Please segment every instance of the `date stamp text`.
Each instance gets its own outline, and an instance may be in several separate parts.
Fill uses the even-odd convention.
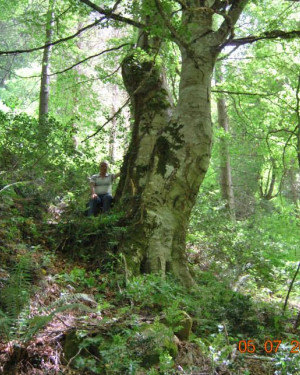
[[[261,350],[268,354],[275,353],[279,350],[281,343],[282,345],[282,340],[267,340],[262,344],[258,346],[255,341],[256,340],[240,340],[238,344],[238,349],[240,353],[255,353],[257,349],[258,350],[261,351]],[[291,340],[289,344],[291,345],[290,353],[295,354],[300,354],[300,341],[295,340]]]

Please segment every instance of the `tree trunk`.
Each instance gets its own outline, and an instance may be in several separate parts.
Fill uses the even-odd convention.
[[[109,160],[113,165],[115,162],[115,158],[116,160],[115,153],[116,144],[117,126],[117,120],[115,116],[111,122],[110,132],[109,139]],[[115,115],[117,111],[117,107],[115,102],[113,102],[112,107],[112,116],[114,116]],[[118,86],[114,84],[113,89],[113,94],[116,98],[118,94]]]
[[[222,197],[227,203],[227,207],[229,211],[230,217],[232,221],[235,221],[235,208],[234,193],[232,181],[232,177],[229,148],[227,136],[229,135],[230,131],[229,126],[229,122],[225,98],[222,96],[220,96],[217,101],[218,115],[218,121],[219,125],[224,131],[224,136],[221,137],[220,142],[220,172],[220,181]]]
[[[296,93],[296,107],[297,125],[296,131],[297,141],[297,157],[299,169],[300,169],[300,99],[299,95],[300,91],[300,74],[298,77],[298,83]]]
[[[276,172],[277,168],[275,160],[272,156],[271,158],[271,164],[269,169],[268,174],[267,180],[265,185],[265,189],[264,190],[263,181],[263,177],[260,178],[261,182],[260,183],[260,197],[266,200],[270,200],[277,196],[273,194],[275,186],[276,180]]]
[[[207,8],[195,8],[192,12],[188,11],[183,15],[183,22],[188,21],[191,29],[187,26],[191,36],[188,44],[180,43],[182,63],[178,101],[176,108],[173,108],[168,96],[161,68],[155,61],[158,50],[152,54],[152,61],[136,52],[124,59],[122,68],[124,84],[131,98],[134,120],[132,139],[121,170],[122,175],[116,194],[117,200],[121,200],[126,208],[124,222],[127,227],[121,246],[126,262],[128,274],[137,274],[141,272],[165,273],[170,271],[186,285],[194,283],[188,270],[185,249],[186,232],[191,211],[193,207],[202,181],[208,168],[211,153],[212,133],[210,106],[211,79],[218,50],[219,44],[227,34],[221,30],[219,35],[211,34],[213,12],[207,11]],[[150,47],[152,52],[159,44]]]
[[[39,113],[39,122],[41,127],[43,127],[44,122],[47,117],[48,113],[49,100],[50,88],[50,76],[49,78],[51,52],[52,46],[50,45],[44,49],[42,63],[41,83],[40,90]],[[56,0],[49,0],[49,5],[47,15],[46,33],[46,37],[45,44],[51,43],[53,38],[54,28],[54,9]]]
[[[72,129],[72,142],[75,152],[78,148],[78,144],[79,144],[77,133],[78,135],[79,128],[77,122],[77,121],[79,114],[79,99],[81,95],[80,90],[80,80],[79,78],[82,73],[81,65],[78,65],[74,68],[77,73],[75,76],[74,81],[75,79],[75,84],[72,88],[73,104],[72,108],[73,120],[71,125]],[[79,36],[76,43],[77,48],[80,50],[82,49],[82,40],[81,36]],[[83,23],[78,21],[77,30],[78,31],[83,27]]]
[[[284,185],[285,195],[285,196],[293,202],[296,208],[299,208],[300,186],[300,175],[296,160],[292,159],[289,164],[285,173]]]

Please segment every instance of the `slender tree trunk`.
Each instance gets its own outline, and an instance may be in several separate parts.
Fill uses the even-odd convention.
[[[42,63],[41,83],[40,90],[39,113],[39,122],[42,127],[48,114],[50,87],[50,76],[49,78],[51,52],[52,46],[49,46],[44,49]],[[46,33],[46,37],[45,44],[51,43],[53,39],[54,27],[54,9],[56,0],[49,0],[49,5],[47,15]]]
[[[286,194],[289,199],[291,199],[295,206],[295,207],[299,208],[300,194],[300,181],[299,177],[300,175],[298,166],[297,168],[297,163],[295,159],[290,160],[290,164],[287,169],[285,175],[285,190],[287,190]]]
[[[114,164],[115,160],[115,150],[116,144],[117,124],[117,120],[118,119],[114,118],[111,123],[109,139],[109,159],[112,164]],[[117,111],[117,107],[115,102],[113,102],[112,107],[112,116],[114,116],[115,115]],[[113,90],[113,96],[116,97],[117,97],[119,90],[118,91],[118,86],[114,85]]]
[[[116,136],[116,132],[117,122],[116,118],[114,118],[111,123],[109,139],[109,160],[113,165],[115,162],[115,150]],[[116,108],[114,104],[113,106],[113,115],[115,114],[117,109]]]
[[[77,73],[77,75],[75,75],[75,84],[72,89],[73,100],[72,113],[73,117],[73,121],[71,125],[72,129],[72,141],[75,152],[76,151],[78,147],[78,136],[77,138],[78,130],[78,126],[76,121],[78,117],[78,113],[79,109],[78,107],[80,94],[80,85],[79,81],[80,81],[79,77],[82,72],[81,65],[79,65],[74,68]],[[79,36],[76,43],[78,49],[81,50],[82,48],[82,41],[81,36]],[[81,29],[83,27],[83,23],[82,22],[78,22],[77,29],[77,31]]]
[[[122,174],[116,196],[126,208],[124,223],[127,227],[121,247],[125,258],[128,273],[153,272],[163,274],[170,271],[186,285],[191,285],[193,281],[187,267],[185,248],[186,233],[191,211],[208,167],[211,153],[212,133],[210,96],[211,88],[211,78],[220,43],[227,35],[223,29],[217,34],[211,34],[213,12],[204,8],[199,8],[198,2],[194,1],[191,6],[195,6],[192,11],[187,10],[183,16],[183,22],[188,22],[187,30],[191,35],[188,44],[180,43],[182,64],[178,102],[175,109],[170,102],[160,66],[154,62],[158,52],[159,42],[151,46],[153,60],[143,59],[143,54],[139,57],[137,52],[124,59],[122,68],[124,84],[131,98],[134,119],[132,139],[121,170]],[[151,42],[144,36],[144,48],[146,52]],[[240,12],[246,1],[237,1],[241,7]],[[237,16],[233,12],[232,22],[236,22]]]
[[[261,179],[260,189],[260,197],[266,200],[270,200],[272,199],[277,195],[273,195],[274,191],[276,180],[276,169],[277,171],[276,163],[274,158],[271,158],[271,165],[269,169],[268,176],[265,188],[265,190],[263,184],[263,179],[261,176],[260,181]]]
[[[299,169],[300,169],[300,95],[300,74],[298,77],[298,83],[296,93],[296,107],[297,125],[296,133],[297,135],[297,157]]]
[[[218,115],[218,119],[219,127],[224,130],[224,136],[221,137],[220,142],[220,181],[222,197],[227,203],[227,207],[229,211],[231,220],[235,221],[235,206],[234,193],[232,181],[232,172],[231,168],[229,148],[228,143],[228,136],[230,132],[229,124],[229,120],[227,110],[225,96],[220,96],[217,101]]]

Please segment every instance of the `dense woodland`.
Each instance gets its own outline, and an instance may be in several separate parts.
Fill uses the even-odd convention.
[[[165,374],[230,375],[300,375],[300,69],[300,2],[296,0],[88,0],[0,0],[0,373],[5,375],[104,374],[152,375]],[[113,186],[114,202],[110,212],[94,216],[86,216],[90,195],[89,176],[99,172],[99,162],[109,160],[111,173],[121,173]]]

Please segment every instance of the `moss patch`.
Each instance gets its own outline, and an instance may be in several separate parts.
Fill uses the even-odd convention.
[[[179,168],[179,160],[177,156],[175,151],[180,149],[184,143],[183,137],[180,133],[180,129],[182,128],[182,125],[178,125],[174,123],[168,126],[167,126],[165,130],[166,136],[161,135],[157,140],[156,145],[156,152],[159,159],[157,167],[157,172],[163,176],[165,175],[166,171],[167,164],[171,165],[175,168]]]

